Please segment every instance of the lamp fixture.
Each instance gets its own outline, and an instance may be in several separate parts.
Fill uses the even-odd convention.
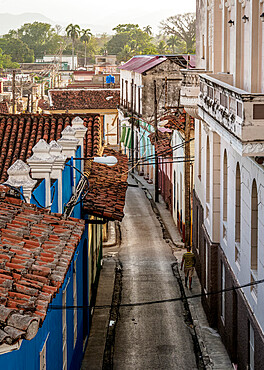
[[[230,19],[228,22],[228,23],[231,28],[234,24],[234,21]]]
[[[249,16],[248,18],[245,14],[242,18],[243,22],[245,23],[249,20]]]
[[[260,16],[262,22],[264,22],[264,11]]]

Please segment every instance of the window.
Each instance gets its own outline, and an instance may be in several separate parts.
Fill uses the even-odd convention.
[[[254,330],[250,322],[249,325],[249,368],[250,370],[254,370]]]
[[[257,187],[255,179],[254,178],[252,186],[251,205],[251,281],[252,283],[256,281],[257,280],[258,266],[258,202]],[[257,285],[251,285],[251,294],[252,292],[254,298],[257,299]]]
[[[224,153],[223,168],[223,220],[226,221],[227,221],[227,185],[228,178],[227,177],[227,170],[228,172],[227,165],[227,154],[225,149]]]
[[[223,291],[225,288],[225,267],[223,261],[221,263],[221,296],[221,317],[224,324],[225,318],[225,292]]]
[[[174,169],[174,179],[173,194],[173,198],[174,210],[175,212],[176,206],[176,172]]]
[[[196,210],[196,239],[197,237],[196,244],[196,248],[198,253],[199,253],[200,243],[200,228],[199,230],[200,225],[199,212],[199,208],[197,205]]]
[[[204,241],[205,249],[205,288],[206,292],[208,292],[209,286],[209,255],[208,244],[205,239]]]
[[[207,142],[206,159],[206,202],[209,203],[210,201],[210,148],[209,137],[207,137]]]
[[[202,124],[200,120],[199,119],[198,130],[199,128],[198,143],[198,177],[201,181],[201,134]]]
[[[239,243],[240,243],[241,231],[241,226],[240,228],[241,220],[241,181],[240,168],[238,163],[237,162],[236,173],[236,185],[235,204],[235,241]]]
[[[257,188],[255,178],[252,185],[251,207],[251,269],[255,271],[257,271],[258,265],[258,201]]]
[[[240,267],[240,248],[241,228],[241,181],[240,168],[238,163],[237,162],[236,173],[236,180],[235,201],[235,261]]]

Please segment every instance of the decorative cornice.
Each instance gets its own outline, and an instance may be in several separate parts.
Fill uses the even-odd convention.
[[[251,143],[243,144],[242,155],[245,156],[264,155],[264,142],[259,142],[257,143]]]

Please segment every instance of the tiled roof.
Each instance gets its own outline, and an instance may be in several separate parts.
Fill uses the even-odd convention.
[[[128,160],[127,156],[111,149],[106,148],[103,154],[109,156],[115,156],[118,160],[117,164],[113,166],[109,166],[93,162],[91,163],[86,163],[86,170],[90,170],[89,183],[89,190],[83,203],[83,208],[86,213],[97,216],[106,218],[112,220],[119,220],[121,221],[124,215],[123,211],[125,203],[125,197],[127,188],[128,164]]]
[[[34,205],[23,203],[20,199],[11,197],[9,187],[0,186],[0,318],[0,343],[12,344],[21,338],[33,339],[46,316],[49,304],[57,293],[63,282],[85,227],[83,220],[70,218],[65,221],[59,214],[50,214],[47,210],[39,209]]]
[[[2,101],[1,103],[0,101],[0,115],[1,113],[8,114],[9,112],[8,103],[6,101]]]
[[[183,132],[184,132],[185,128],[186,116],[186,112],[183,108],[180,112],[179,110],[176,115],[168,115],[163,117],[162,120],[168,120],[168,124],[167,122],[164,127],[168,128],[172,130],[179,130]],[[190,128],[193,129],[194,129],[194,118],[190,116]]]
[[[116,109],[120,102],[120,89],[56,89],[58,90],[52,89],[49,92],[51,110],[73,110],[96,109]]]
[[[42,139],[46,140],[48,143],[53,140],[57,140],[61,137],[61,133],[66,126],[70,125],[72,120],[77,115],[65,114],[62,115],[58,114],[48,115],[26,114],[10,115],[0,115],[0,181],[1,183],[7,180],[7,170],[18,158],[25,162],[32,154],[32,149],[39,140]],[[84,155],[87,156],[98,155],[101,147],[101,132],[100,117],[95,115],[79,115],[84,121],[84,125],[88,128],[84,142]]]
[[[39,99],[37,103],[37,107],[43,110],[49,110],[50,106],[48,101],[44,99]]]
[[[157,142],[155,139],[155,133],[151,133],[149,136],[150,140],[152,145],[154,145],[158,156],[169,157],[167,156],[172,156],[171,140],[172,132],[166,132],[168,131],[163,132],[159,130],[157,132]]]

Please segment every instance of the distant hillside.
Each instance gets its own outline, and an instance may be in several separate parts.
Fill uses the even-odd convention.
[[[14,15],[6,13],[0,13],[0,35],[2,35],[8,33],[8,31],[12,29],[16,29],[20,28],[23,24],[28,23],[32,23],[36,21],[46,23],[53,25],[57,24],[56,23],[50,19],[43,15],[38,13],[25,13],[18,15]]]

